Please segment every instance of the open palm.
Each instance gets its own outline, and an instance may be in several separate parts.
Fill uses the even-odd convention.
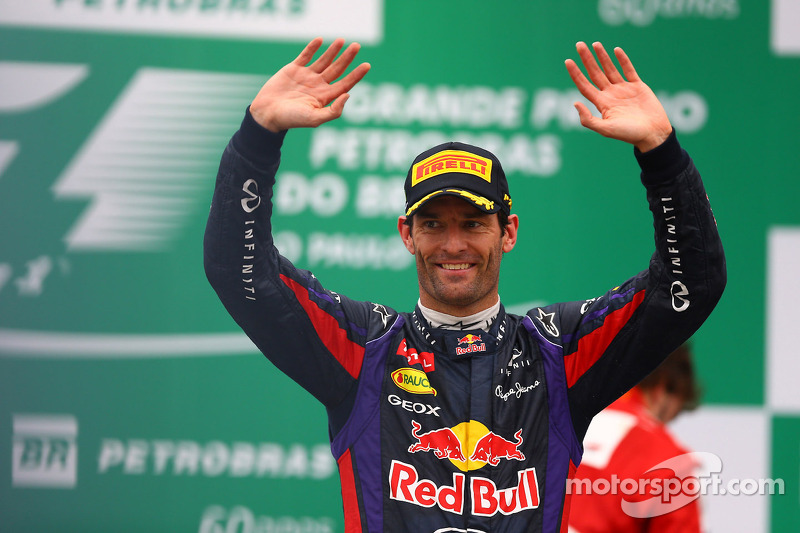
[[[363,78],[370,68],[369,63],[362,63],[341,79],[336,81],[347,69],[359,51],[360,45],[352,42],[337,59],[336,57],[344,46],[344,39],[336,39],[317,60],[309,64],[322,44],[322,38],[317,38],[310,42],[296,59],[282,68],[266,82],[254,99],[250,107],[251,114],[258,123],[270,130],[276,132],[298,127],[314,127],[339,117],[349,96],[348,91]]]
[[[589,78],[587,79],[573,60],[566,60],[566,67],[574,83],[583,96],[593,103],[600,113],[600,117],[593,116],[589,109],[581,102],[576,102],[575,106],[578,111],[582,125],[605,136],[633,144],[643,152],[660,145],[671,133],[672,127],[663,107],[651,89],[638,76],[629,58],[621,48],[616,48],[614,52],[622,68],[622,74],[617,70],[608,54],[600,43],[593,44],[600,65],[596,62],[592,53],[585,43],[579,42],[576,47]]]

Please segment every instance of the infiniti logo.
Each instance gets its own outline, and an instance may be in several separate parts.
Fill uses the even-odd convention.
[[[688,288],[680,281],[677,280],[672,283],[670,291],[672,296],[672,303],[673,309],[677,312],[683,312],[689,307],[690,301],[685,297],[689,295]]]
[[[250,196],[241,200],[242,209],[247,213],[251,213],[260,206],[261,199],[258,193],[258,186],[254,179],[248,179],[243,185],[242,190]],[[251,205],[254,200],[255,204],[251,206]],[[250,189],[252,185],[254,191]]]

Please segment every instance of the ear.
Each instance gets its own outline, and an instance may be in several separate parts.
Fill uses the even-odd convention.
[[[519,218],[517,214],[509,215],[508,223],[505,228],[505,231],[503,235],[503,252],[506,253],[510,252],[515,246],[517,239],[519,224]]]
[[[400,216],[398,219],[398,230],[400,234],[402,240],[407,250],[413,255],[415,254],[415,249],[411,232],[411,227],[405,224],[407,216]]]

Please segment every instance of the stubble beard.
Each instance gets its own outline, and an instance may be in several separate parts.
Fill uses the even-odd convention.
[[[469,281],[460,283],[448,282],[442,278],[439,268],[433,263],[427,263],[417,255],[416,262],[420,291],[425,293],[435,301],[452,308],[466,308],[478,302],[489,294],[496,294],[499,286],[499,269],[503,251],[499,245],[490,255],[488,259],[488,265],[480,264],[473,267],[475,269],[484,269],[477,272]],[[483,309],[470,310],[468,315]],[[451,309],[450,314],[454,314]]]

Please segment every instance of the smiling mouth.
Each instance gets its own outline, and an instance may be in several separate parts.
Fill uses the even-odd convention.
[[[447,270],[465,270],[473,266],[469,263],[459,263],[457,264],[440,264],[439,266],[444,269]]]

